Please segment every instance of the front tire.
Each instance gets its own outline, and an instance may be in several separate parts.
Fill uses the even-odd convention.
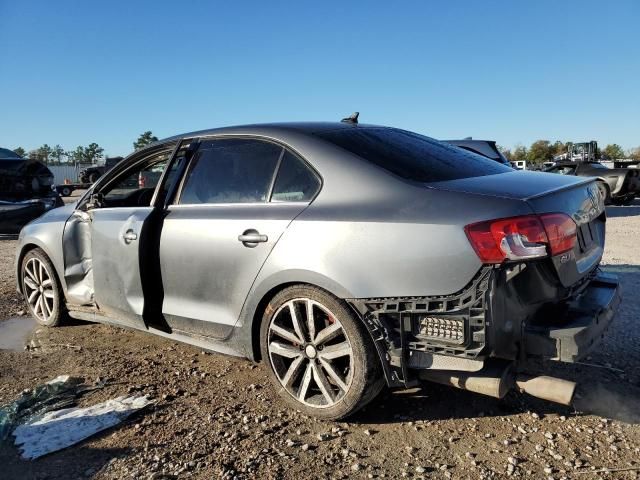
[[[312,286],[300,285],[286,288],[274,296],[267,306],[262,320],[260,339],[262,357],[269,371],[270,378],[278,393],[289,406],[306,414],[329,420],[336,420],[351,415],[371,401],[382,389],[384,385],[380,363],[371,339],[363,324],[346,305],[325,291]]]
[[[64,298],[60,283],[56,275],[55,270],[50,260],[41,249],[35,248],[27,253],[22,260],[21,269],[21,285],[27,306],[31,314],[40,325],[51,327],[59,326],[66,318],[66,310],[64,306]]]

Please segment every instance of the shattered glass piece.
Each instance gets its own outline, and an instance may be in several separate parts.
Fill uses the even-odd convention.
[[[34,459],[47,454],[73,445],[101,431],[117,425],[132,414],[153,402],[145,396],[123,396],[84,408],[71,408],[49,412],[32,419],[26,423],[17,427],[13,433],[15,437],[15,445],[20,447],[23,459]]]
[[[84,391],[83,379],[66,375],[62,375],[44,384],[38,386],[31,390],[24,391],[15,401],[0,408],[0,440],[5,440],[8,436],[10,431],[18,425],[34,417],[53,410],[74,405],[76,397]]]

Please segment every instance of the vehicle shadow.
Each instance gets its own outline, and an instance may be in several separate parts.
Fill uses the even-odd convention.
[[[0,462],[2,466],[2,477],[8,479],[31,479],[44,478],[53,480],[58,479],[81,478],[91,478],[115,458],[130,455],[133,449],[129,448],[94,448],[76,445],[60,452],[42,457],[35,460],[25,460],[21,458],[19,452],[8,442],[1,442],[0,447]]]

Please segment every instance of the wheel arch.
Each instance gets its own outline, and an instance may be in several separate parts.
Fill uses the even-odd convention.
[[[597,182],[602,183],[604,186],[607,192],[607,198],[605,198],[605,204],[607,201],[611,201],[612,193],[611,184],[610,186],[607,180],[602,177],[596,177]]]

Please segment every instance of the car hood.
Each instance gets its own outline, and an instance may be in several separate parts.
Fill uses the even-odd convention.
[[[573,176],[565,176],[551,173],[524,171],[513,171],[499,174],[428,183],[427,187],[443,190],[523,200],[528,200],[548,194],[591,182],[591,178],[581,178]]]

